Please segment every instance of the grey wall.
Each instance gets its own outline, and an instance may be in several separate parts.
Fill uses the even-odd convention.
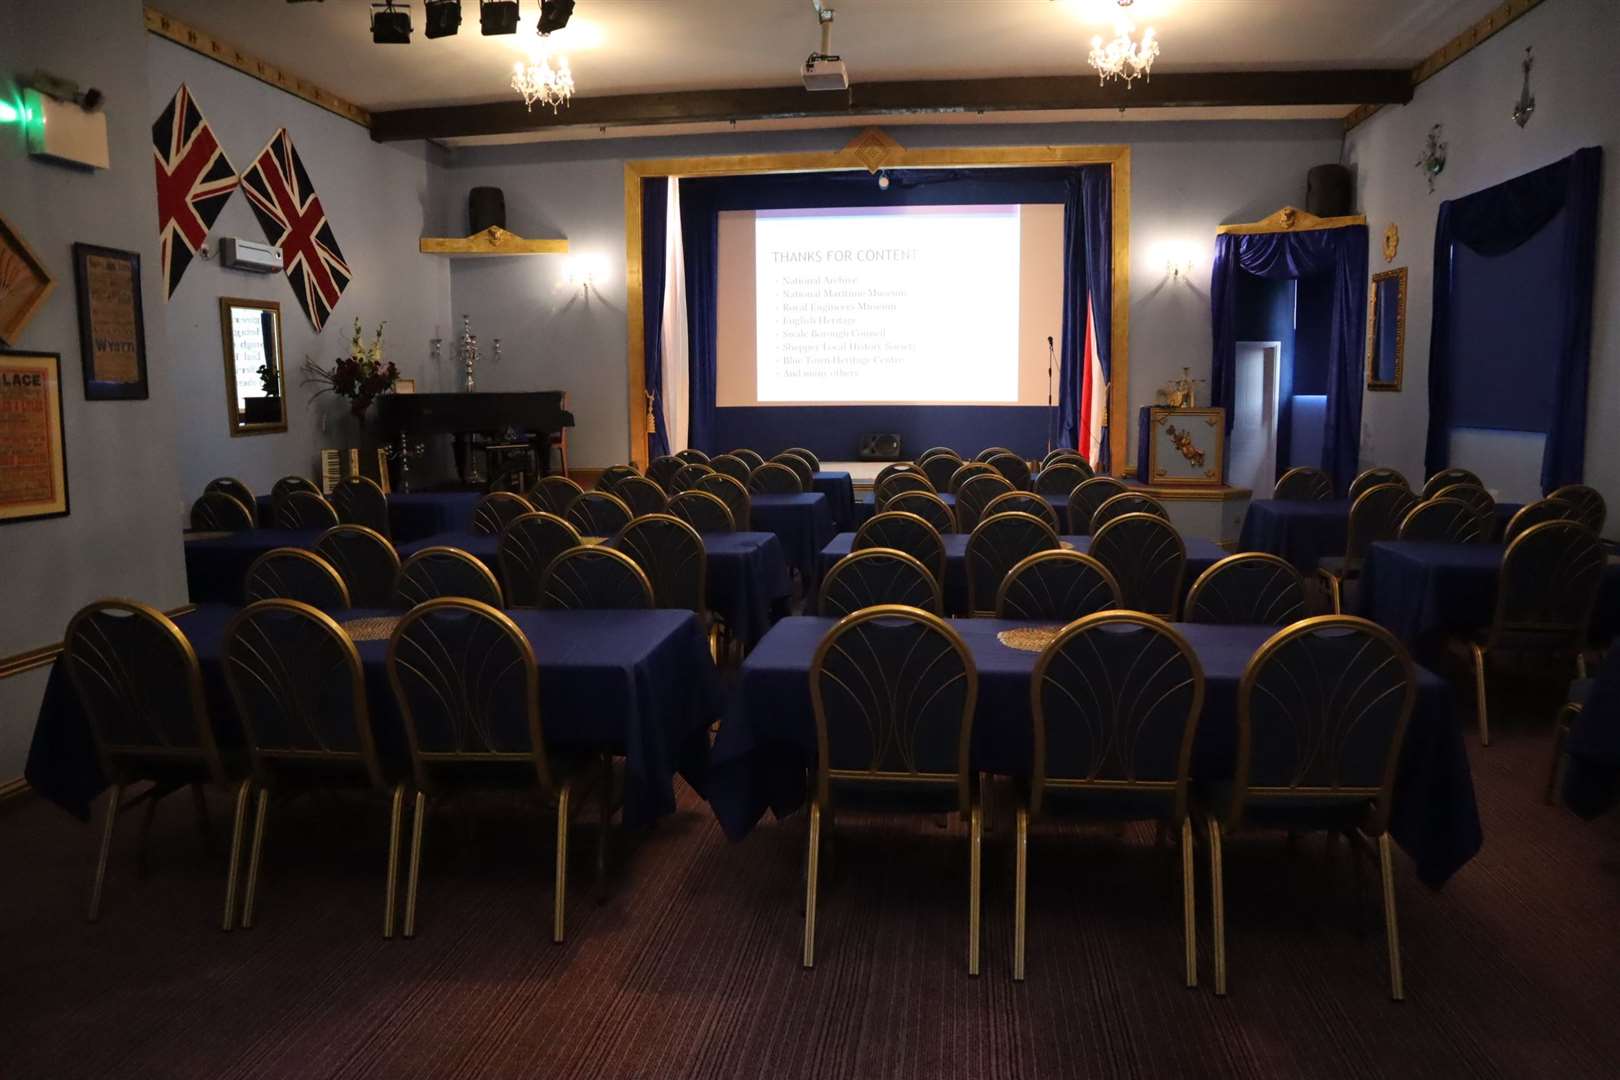
[[[509,229],[528,237],[566,236],[573,252],[598,257],[608,270],[599,291],[586,295],[564,283],[565,260],[552,257],[458,261],[450,272],[455,319],[468,313],[481,340],[502,336],[505,359],[499,369],[486,362],[480,381],[486,389],[568,389],[577,424],[570,437],[573,463],[594,466],[623,461],[628,453],[623,166],[626,159],[839,149],[854,136],[853,129],[541,144],[455,151],[444,185],[443,217],[464,228],[466,191],[488,183],[505,189]],[[1186,366],[1207,374],[1210,353],[1209,278],[1214,229],[1220,223],[1260,219],[1286,203],[1302,204],[1307,167],[1337,160],[1342,146],[1337,122],[1141,123],[895,127],[889,132],[907,147],[1131,143],[1132,151],[1130,417],[1123,418],[1134,440],[1134,409],[1152,401],[1154,389]],[[1171,281],[1164,264],[1165,244],[1185,245],[1195,254],[1192,274]]]
[[[1433,278],[1433,238],[1439,202],[1493,185],[1559,159],[1584,146],[1601,145],[1605,153],[1588,409],[1586,480],[1602,491],[1612,507],[1620,504],[1620,456],[1615,455],[1613,433],[1620,424],[1620,153],[1620,65],[1613,50],[1620,37],[1620,7],[1611,0],[1549,0],[1419,87],[1409,106],[1385,109],[1349,134],[1345,161],[1355,169],[1359,202],[1374,238],[1373,273],[1387,268],[1378,243],[1391,221],[1400,227],[1401,249],[1391,266],[1409,266],[1404,389],[1398,393],[1368,393],[1364,403],[1363,462],[1392,465],[1413,478],[1422,474],[1428,415],[1427,387]],[[1540,438],[1504,433],[1476,433],[1453,442],[1453,463],[1474,468],[1506,498],[1532,498],[1539,494]],[[1432,195],[1415,163],[1431,124],[1443,123],[1449,158]],[[1536,65],[1531,79],[1538,109],[1523,131],[1509,117],[1521,83],[1519,66],[1525,46],[1534,46]],[[1611,513],[1610,535],[1620,526]]]

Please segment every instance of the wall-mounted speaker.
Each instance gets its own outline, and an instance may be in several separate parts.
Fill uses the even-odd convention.
[[[1346,216],[1353,213],[1353,187],[1349,169],[1339,164],[1327,164],[1314,167],[1309,170],[1307,178],[1306,211],[1320,217]]]
[[[856,453],[860,460],[899,460],[901,455],[901,440],[899,434],[889,433],[870,433],[861,435]]]

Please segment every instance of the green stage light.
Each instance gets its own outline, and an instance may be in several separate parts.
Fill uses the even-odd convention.
[[[0,101],[0,123],[11,123],[16,122],[24,116],[20,110],[8,103]]]

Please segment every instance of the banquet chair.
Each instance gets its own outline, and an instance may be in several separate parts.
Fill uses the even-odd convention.
[[[1532,527],[1545,521],[1568,520],[1576,520],[1573,505],[1559,498],[1549,496],[1523,506],[1514,514],[1506,527],[1503,538],[1503,543],[1510,543],[1518,536]]]
[[[748,462],[733,454],[721,454],[711,460],[710,465],[717,472],[727,476],[746,487],[749,475],[752,469]]]
[[[877,474],[873,481],[872,487],[875,495],[890,478],[896,475],[913,474],[927,479],[927,475],[918,464],[908,461],[900,461],[887,464]]]
[[[954,452],[947,451],[918,459],[917,466],[927,478],[936,493],[950,491],[951,480],[955,473],[963,464]]]
[[[813,472],[821,472],[822,468],[819,457],[807,449],[800,447],[789,447],[782,452],[789,453],[799,456],[809,464]]]
[[[885,507],[885,512],[903,512],[915,514],[923,518],[941,534],[956,532],[956,522],[954,512],[939,495],[933,492],[917,490],[902,492],[890,498]]]
[[[1150,496],[1137,492],[1128,490],[1110,497],[1100,504],[1093,514],[1087,532],[1094,534],[1110,521],[1125,514],[1136,513],[1152,514],[1169,522],[1168,510],[1159,501]]]
[[[731,456],[741,459],[749,466],[750,472],[765,464],[765,459],[756,451],[746,448],[739,448],[730,452]]]
[[[286,495],[279,503],[274,505],[275,527],[283,529],[326,529],[341,523],[339,516],[330,502],[322,495],[299,490],[295,490]]]
[[[489,605],[448,597],[416,608],[402,618],[389,641],[386,669],[403,721],[416,789],[403,930],[404,937],[414,937],[423,834],[430,803],[451,792],[497,790],[535,793],[556,815],[552,941],[564,940],[568,829],[574,788],[593,766],[593,759],[573,754],[553,754],[545,739],[539,703],[539,679],[532,645],[512,619]],[[598,868],[600,872],[610,818],[604,813],[598,836]]]
[[[263,599],[241,610],[224,629],[222,653],[225,679],[245,736],[256,806],[240,924],[245,930],[253,926],[265,833],[272,792],[299,793],[351,788],[391,794],[390,829],[386,862],[383,937],[393,937],[405,783],[388,783],[373,738],[361,660],[353,640],[333,618],[309,605],[288,599]]]
[[[971,532],[980,521],[984,507],[998,495],[1016,490],[999,472],[992,470],[982,474],[971,476],[956,493],[955,514],[959,531]]]
[[[366,477],[352,477],[335,484],[329,500],[338,516],[339,523],[365,526],[385,536],[391,535],[388,498],[378,483]]]
[[[582,545],[561,553],[551,562],[542,576],[539,607],[550,610],[636,610],[653,609],[655,602],[653,588],[646,574],[630,556],[605,545]]]
[[[998,471],[1015,489],[1027,491],[1031,489],[1031,476],[1028,462],[1015,453],[1000,453],[985,462]]]
[[[783,465],[791,469],[799,481],[801,491],[807,493],[813,491],[813,470],[808,461],[799,455],[788,452],[778,454],[771,458],[771,462]]]
[[[493,475],[485,487],[485,493],[502,492],[523,495],[531,488],[530,479],[533,470],[525,466],[504,468]]]
[[[1443,488],[1429,498],[1438,499],[1451,499],[1464,502],[1480,517],[1485,520],[1487,527],[1485,532],[1489,533],[1496,505],[1494,498],[1482,487],[1476,484],[1455,484]]]
[[[1509,543],[1502,557],[1493,616],[1489,626],[1463,639],[1473,663],[1478,728],[1482,746],[1489,746],[1487,683],[1487,659],[1500,652],[1540,654],[1567,662],[1572,656],[1578,677],[1585,677],[1584,649],[1607,559],[1600,539],[1576,521],[1554,521],[1532,526]]]
[[[610,490],[598,487],[598,491],[616,497],[626,505],[634,516],[662,512],[667,508],[668,497],[663,488],[645,476],[636,475],[622,478]]]
[[[1308,605],[1303,577],[1291,563],[1275,555],[1255,552],[1226,556],[1210,566],[1197,578],[1188,594],[1182,618],[1184,622],[1220,625],[1260,625],[1285,626],[1307,617]]]
[[[445,597],[477,600],[498,608],[504,606],[501,588],[493,572],[481,561],[461,549],[442,546],[433,546],[419,550],[403,562],[395,585],[393,607],[407,609],[428,601]]]
[[[210,481],[205,487],[205,492],[220,491],[235,498],[249,509],[250,515],[256,520],[256,500],[251,490],[241,481],[233,477],[221,477]]]
[[[693,488],[701,478],[716,471],[707,463],[697,463],[693,462],[684,466],[671,477],[669,484],[669,494],[674,495]]]
[[[889,476],[874,488],[874,510],[880,513],[895,495],[910,491],[936,492],[933,486],[921,468],[913,471],[898,472]]]
[[[755,468],[750,475],[748,486],[750,493],[757,495],[777,495],[802,493],[804,489],[796,472],[784,464],[772,461]]]
[[[827,573],[821,584],[817,613],[822,617],[841,618],[860,610],[885,605],[902,605],[923,610],[938,616],[944,614],[940,580],[921,561],[901,550],[884,547],[866,547],[852,552],[838,561]]]
[[[1196,918],[1192,827],[1188,812],[1190,760],[1205,690],[1203,670],[1192,648],[1170,625],[1149,615],[1106,610],[1068,624],[1039,654],[1031,679],[1033,752],[1030,778],[1015,817],[1014,981],[1023,981],[1025,974],[1028,833],[1031,820],[1042,816],[1116,822],[1151,820],[1180,831],[1181,884],[1186,987],[1197,986]]]
[[[1391,999],[1404,1000],[1389,822],[1396,770],[1416,691],[1415,667],[1399,640],[1375,623],[1350,616],[1334,615],[1306,619],[1275,633],[1249,661],[1238,688],[1236,772],[1232,780],[1203,792],[1211,876],[1216,994],[1227,993],[1223,836],[1241,828],[1340,832],[1357,842],[1351,858],[1361,858],[1360,837],[1376,841],[1381,873]]]
[[[1085,457],[1076,450],[1060,447],[1051,451],[1043,458],[1040,466],[1043,470],[1057,464],[1073,464],[1085,471],[1088,476],[1094,475],[1094,471]]]
[[[729,508],[718,496],[702,490],[694,489],[678,493],[669,501],[667,513],[677,518],[700,534],[717,533],[728,533],[736,531],[735,520]]]
[[[533,509],[559,516],[565,515],[572,504],[584,491],[582,486],[568,477],[556,474],[541,477],[526,496]],[[598,486],[597,490],[606,491],[611,489]]]
[[[1041,518],[1056,532],[1060,532],[1062,527],[1055,510],[1045,497],[1023,490],[1016,490],[998,495],[985,505],[981,512],[981,522],[998,513],[1013,512],[1023,512]]]
[[[1133,513],[1113,519],[1092,536],[1089,553],[1106,567],[1120,586],[1122,608],[1174,619],[1180,597],[1186,562],[1185,545],[1179,534],[1169,522],[1153,514]]]
[[[72,617],[63,636],[62,660],[88,723],[102,775],[110,785],[86,919],[97,921],[117,816],[141,802],[148,804],[139,836],[139,865],[144,871],[146,842],[157,801],[190,785],[200,824],[206,833],[205,784],[229,791],[234,781],[219,749],[194,648],[176,624],[154,608],[132,600],[110,599],[87,604]],[[249,787],[244,780],[234,788],[235,814],[222,926],[229,929],[233,919],[240,848]],[[125,789],[138,782],[151,782],[151,788],[126,804]]]
[[[1093,477],[1093,473],[1076,462],[1065,459],[1044,465],[1036,476],[1034,482],[1034,491],[1040,495],[1066,498],[1075,488]]]
[[[1368,549],[1375,542],[1395,539],[1404,516],[1421,500],[1405,485],[1391,484],[1376,485],[1362,492],[1352,503],[1348,518],[1345,556],[1319,559],[1316,572],[1328,591],[1335,614],[1344,611],[1343,596],[1347,584],[1358,578]]]
[[[872,516],[859,527],[851,543],[851,552],[872,548],[884,548],[902,551],[929,569],[937,581],[943,584],[946,568],[946,552],[941,535],[925,518],[908,512],[891,510]]]
[[[689,447],[673,453],[675,457],[687,464],[708,464],[710,460],[709,456],[702,450],[693,447]]]
[[[1401,487],[1409,487],[1409,483],[1403,474],[1392,468],[1375,466],[1364,470],[1353,480],[1346,496],[1352,504],[1363,493],[1373,487],[1385,484],[1395,484]]]
[[[513,520],[502,533],[498,550],[498,561],[506,604],[511,607],[537,607],[540,599],[540,584],[545,570],[557,556],[581,543],[580,535],[573,525],[557,515],[541,511],[523,515]]]
[[[676,473],[688,463],[680,458],[672,455],[667,455],[654,458],[650,461],[645,471],[646,478],[658,484],[667,493],[671,491],[670,482]]]
[[[1320,469],[1308,466],[1297,466],[1287,470],[1276,482],[1272,495],[1274,500],[1315,502],[1330,501],[1334,496],[1332,479]]]
[[[713,495],[724,503],[730,512],[734,529],[745,531],[751,528],[751,498],[746,484],[729,475],[718,471],[702,478],[693,490]]]
[[[997,618],[1065,624],[1100,611],[1120,608],[1121,604],[1119,586],[1107,569],[1091,556],[1070,550],[1058,549],[1038,552],[1021,560],[1006,574],[996,596],[995,613]]]
[[[583,493],[576,499],[563,516],[584,536],[612,536],[625,526],[634,516],[626,503],[614,494],[597,491]]]
[[[1424,500],[1431,498],[1447,487],[1457,484],[1470,484],[1483,487],[1482,482],[1478,476],[1469,470],[1461,468],[1448,468],[1435,473],[1427,479],[1421,493]]]
[[[508,492],[492,492],[482,497],[476,505],[471,520],[471,533],[483,535],[499,535],[512,520],[524,514],[534,512],[537,508],[522,496]]]
[[[1061,549],[1057,531],[1042,519],[1030,514],[1012,511],[985,518],[972,531],[966,544],[965,562],[968,590],[968,609],[971,615],[990,615],[994,613],[997,596],[1007,574],[1028,556],[1044,551]]]
[[[1594,695],[1605,694],[1612,686],[1612,675],[1620,666],[1620,640],[1610,645],[1604,656],[1599,671],[1590,678],[1582,678],[1572,681],[1565,696],[1565,703],[1558,712],[1554,728],[1551,757],[1544,794],[1544,802],[1548,805],[1556,805],[1559,785],[1565,762],[1565,745],[1588,702],[1595,700]],[[1603,690],[1598,689],[1601,683]]]
[[[234,532],[251,530],[254,526],[253,511],[234,496],[219,490],[205,492],[191,505],[189,517],[191,529],[195,531],[217,531]]]
[[[340,573],[322,556],[312,551],[282,546],[259,555],[250,566],[244,578],[243,595],[247,603],[268,599],[281,599],[301,602],[323,611],[340,611],[352,606],[348,589]]]
[[[595,485],[595,490],[613,492],[619,483],[631,477],[642,477],[633,465],[625,464],[615,464],[604,469],[597,479]]]
[[[653,591],[653,607],[688,610],[707,618],[706,567],[707,558],[703,540],[694,526],[677,516],[673,511],[669,514],[647,515],[634,520],[623,529],[614,541],[614,549],[629,556],[644,573]],[[701,493],[685,493],[698,499],[714,497]]]
[[[1606,517],[1606,503],[1601,493],[1589,486],[1582,484],[1569,484],[1556,489],[1548,497],[1568,503],[1573,509],[1572,516],[1595,534],[1602,535]]]
[[[1013,453],[1009,448],[998,446],[994,446],[983,449],[980,453],[976,455],[975,460],[981,463],[988,463],[994,458],[1000,455]]]
[[[327,530],[316,542],[315,550],[338,571],[346,586],[353,606],[363,608],[382,608],[392,605],[395,584],[401,564],[396,548],[382,534],[361,525],[339,525]]]
[[[1435,497],[1420,503],[1405,515],[1397,532],[1396,539],[1403,541],[1462,544],[1482,543],[1488,539],[1488,521],[1480,516],[1468,503],[1457,499]]]
[[[979,973],[982,811],[971,759],[972,727],[978,684],[977,671],[965,642],[942,618],[911,606],[886,605],[860,610],[842,619],[824,637],[810,661],[809,679],[818,748],[809,811],[803,966],[814,966],[821,837],[824,825],[831,830],[836,797],[854,802],[865,792],[881,796],[886,809],[904,807],[932,814],[953,806],[969,824],[969,975]]]
[[[982,462],[964,462],[953,471],[946,489],[950,494],[955,495],[959,493],[962,486],[969,480],[981,475],[1000,475],[993,467]]]
[[[936,445],[925,450],[915,458],[916,463],[920,465],[924,462],[936,456],[952,457],[960,460],[959,452],[950,447]]]
[[[1092,529],[1092,519],[1101,505],[1110,499],[1129,490],[1123,482],[1114,477],[1105,475],[1086,480],[1070,491],[1067,502],[1068,518],[1068,530],[1071,534],[1080,535],[1089,534]]]
[[[318,495],[322,494],[321,488],[304,476],[296,475],[288,475],[276,481],[272,488],[271,499],[272,518],[273,520],[281,503],[294,491],[303,491]]]

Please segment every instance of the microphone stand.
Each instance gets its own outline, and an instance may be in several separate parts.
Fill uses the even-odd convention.
[[[1053,380],[1054,338],[1049,335],[1047,340],[1049,353],[1048,364],[1048,436],[1046,446],[1046,452],[1048,456],[1053,452],[1055,435],[1055,415],[1053,397]]]

